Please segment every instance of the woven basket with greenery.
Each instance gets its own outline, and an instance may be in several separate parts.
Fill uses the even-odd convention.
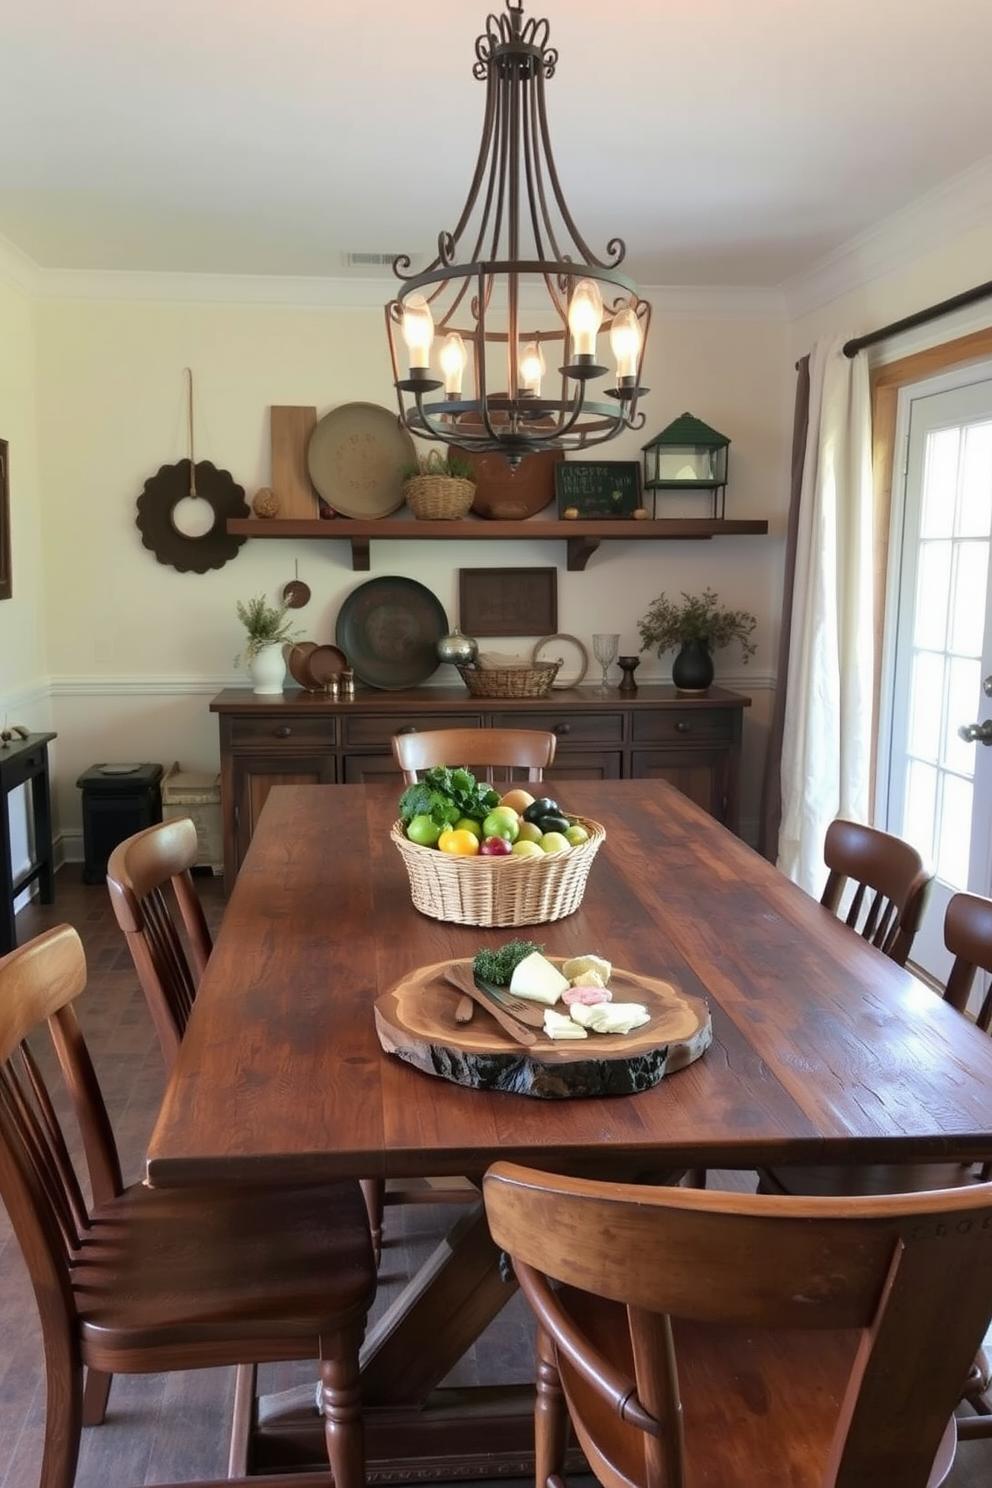
[[[475,496],[474,470],[469,463],[455,456],[446,457],[432,450],[428,456],[420,458],[413,467],[403,467],[403,491],[405,500],[417,519],[438,520],[458,520],[468,514]]]
[[[589,832],[589,840],[562,852],[538,856],[456,856],[415,844],[406,838],[402,820],[395,821],[390,834],[407,868],[413,906],[422,913],[443,921],[471,925],[502,927],[543,923],[560,919],[574,912],[581,903],[592,862],[606,835],[602,825],[590,819],[575,817]]]

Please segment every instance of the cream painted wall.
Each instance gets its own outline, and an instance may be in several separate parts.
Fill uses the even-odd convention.
[[[228,565],[203,575],[179,574],[144,549],[134,522],[136,500],[148,476],[187,454],[184,367],[193,368],[197,457],[229,470],[250,496],[268,480],[268,405],[315,404],[319,413],[350,399],[393,404],[380,310],[42,301],[36,305],[38,411],[48,649],[55,723],[60,732],[59,814],[69,856],[79,857],[80,803],[74,780],[87,765],[103,759],[179,759],[186,768],[217,768],[216,726],[206,705],[221,686],[247,684],[232,662],[242,640],[234,602],[259,591],[274,599],[298,566],[314,597],[297,617],[310,639],[330,641],[342,598],[369,577],[408,573],[434,590],[455,623],[458,568],[557,564],[559,571],[559,629],[589,640],[594,630],[619,630],[624,651],[638,650],[636,621],[659,591],[714,587],[726,604],[750,608],[758,615],[758,656],[744,669],[733,651],[717,657],[718,680],[749,692],[755,701],[747,716],[743,815],[748,833],[756,820],[777,637],[790,425],[787,325],[767,320],[654,320],[646,378],[651,391],[646,428],[609,446],[609,458],[640,459],[640,445],[687,408],[732,437],[728,514],[770,519],[771,535],[704,542],[604,544],[581,575],[565,571],[564,543],[527,542],[421,543],[373,542],[371,574],[353,573],[347,543],[248,541]],[[639,677],[668,676],[671,662],[645,657]]]

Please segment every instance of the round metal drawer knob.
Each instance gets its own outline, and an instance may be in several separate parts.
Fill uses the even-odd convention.
[[[287,738],[291,736],[292,730],[290,726],[284,725],[277,727],[274,731],[274,736],[278,738]]]
[[[691,724],[687,721],[681,720],[676,722],[675,727],[676,731],[684,734],[691,731]]]
[[[558,736],[565,736],[571,733],[571,725],[566,722],[555,724],[553,732]]]

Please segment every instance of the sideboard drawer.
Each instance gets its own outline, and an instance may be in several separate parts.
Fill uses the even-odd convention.
[[[494,714],[492,720],[493,727],[512,728],[524,727],[554,733],[559,746],[593,744],[618,745],[623,742],[624,717],[620,712],[559,711],[550,709],[545,713],[528,711],[525,719],[519,714]]]
[[[481,714],[443,713],[436,715],[403,713],[394,715],[357,713],[342,716],[343,743],[349,747],[383,746],[389,750],[393,735],[402,732],[419,732],[455,728],[481,728],[483,723]]]
[[[646,712],[635,711],[633,715],[633,739],[635,743],[658,742],[686,742],[690,740],[728,740],[733,738],[740,710],[719,708],[685,707]]]
[[[283,748],[294,751],[297,747],[335,747],[338,737],[337,719],[333,716],[303,716],[287,713],[281,716],[243,715],[230,717],[229,721],[231,745],[237,748]]]

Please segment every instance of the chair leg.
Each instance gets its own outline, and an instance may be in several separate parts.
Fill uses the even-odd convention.
[[[562,1481],[570,1429],[570,1421],[554,1356],[554,1351],[550,1336],[538,1325],[536,1343],[537,1364],[536,1371],[535,1421],[535,1488],[546,1488],[549,1484]]]
[[[252,1467],[250,1447],[255,1421],[257,1374],[257,1366],[253,1364],[243,1364],[236,1367],[235,1391],[227,1474],[231,1478],[247,1476]]]
[[[365,1437],[360,1385],[359,1352],[364,1331],[363,1327],[344,1337],[342,1350],[336,1357],[321,1359],[320,1403],[324,1418],[325,1442],[335,1488],[365,1488]]]
[[[362,1179],[360,1185],[366,1207],[371,1235],[374,1260],[377,1268],[381,1258],[383,1227],[383,1218],[385,1203],[385,1179]]]
[[[57,1356],[46,1350],[46,1389],[47,1403],[44,1442],[38,1488],[74,1488],[81,1438],[83,1406],[83,1368],[66,1356]]]
[[[82,1423],[83,1427],[98,1426],[104,1422],[113,1375],[87,1367],[85,1371],[82,1398]]]

